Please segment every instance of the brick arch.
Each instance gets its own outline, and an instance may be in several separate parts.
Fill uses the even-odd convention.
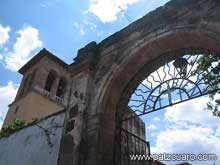
[[[184,49],[189,51],[193,48],[198,48],[202,52],[204,48],[213,51],[220,52],[220,35],[218,31],[210,23],[210,26],[205,26],[208,28],[189,27],[187,26],[179,28],[174,28],[167,31],[158,35],[153,37],[147,41],[143,42],[139,47],[134,50],[132,47],[126,49],[125,52],[128,53],[117,65],[113,65],[108,71],[109,75],[108,79],[102,84],[105,84],[102,89],[102,93],[99,102],[98,108],[102,113],[101,122],[101,126],[99,134],[99,144],[98,151],[99,155],[98,159],[100,164],[113,164],[114,150],[114,142],[116,122],[116,113],[121,113],[118,111],[119,102],[120,104],[122,99],[126,103],[127,99],[129,96],[129,92],[124,90],[128,89],[132,92],[132,88],[135,88],[139,82],[141,78],[136,77],[141,71],[144,74],[149,74],[158,67],[162,65],[164,59],[173,59],[169,52],[178,52]],[[123,94],[126,92],[127,96]],[[160,62],[158,64],[158,58]]]

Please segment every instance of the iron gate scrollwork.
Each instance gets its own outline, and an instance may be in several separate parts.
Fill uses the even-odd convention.
[[[207,59],[211,56],[214,56],[211,54],[206,55],[200,54],[195,55],[185,55],[174,60],[175,61],[168,62],[164,65],[152,73],[139,85],[131,96],[128,105],[131,110],[135,112],[136,116],[140,116],[146,114],[186,101],[209,94],[217,92],[220,88],[219,85],[212,85],[214,84],[218,84],[220,81],[219,71],[220,69],[219,55],[217,54],[211,64],[207,68],[203,70],[199,70],[200,65],[202,60]],[[125,115],[123,120],[129,120]],[[209,81],[208,77],[211,79]]]
[[[172,61],[168,61],[162,66],[147,76],[147,78],[142,81],[130,97],[130,99],[128,103],[128,107],[125,108],[121,118],[120,125],[117,129],[119,135],[116,139],[116,143],[119,142],[119,151],[115,152],[120,156],[117,159],[120,165],[142,165],[146,165],[151,164],[151,161],[132,161],[130,156],[134,154],[141,154],[150,155],[150,144],[145,140],[145,136],[137,135],[137,132],[131,131],[126,127],[124,123],[128,123],[136,118],[141,119],[138,117],[146,114],[163,109],[173,105],[177,104],[193,99],[209,94],[215,94],[217,91],[219,94],[220,84],[220,78],[219,74],[220,70],[220,57],[219,53],[206,50],[202,54],[200,50],[192,50],[193,54],[187,53],[182,55]]]

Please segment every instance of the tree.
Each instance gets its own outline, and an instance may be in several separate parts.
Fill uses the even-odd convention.
[[[212,88],[213,93],[209,94],[210,101],[208,101],[207,105],[207,109],[212,111],[213,115],[216,116],[220,117],[220,89],[219,91],[220,87],[220,55],[218,54],[210,54],[206,55],[203,55],[199,56],[199,58],[196,63],[196,68],[192,73],[193,75],[200,74],[203,76],[203,80],[205,84]]]

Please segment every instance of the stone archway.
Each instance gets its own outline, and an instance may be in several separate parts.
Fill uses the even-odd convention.
[[[114,144],[117,120],[116,116],[120,111],[120,105],[126,104],[130,95],[142,78],[141,73],[145,75],[156,69],[163,64],[163,59],[172,59],[173,55],[168,52],[178,52],[183,50],[198,49],[202,51],[204,49],[216,52],[220,52],[220,4],[219,0],[172,0],[164,6],[157,9],[118,32],[107,38],[97,45],[94,41],[81,49],[79,51],[74,64],[69,67],[72,75],[73,89],[70,94],[70,101],[67,112],[65,124],[66,126],[64,133],[60,151],[59,164],[101,165],[114,165]],[[73,116],[77,119],[76,125],[69,131],[68,126],[71,125],[73,109],[77,109],[77,115]],[[74,146],[69,146],[70,142]],[[77,96],[80,92],[80,97]]]
[[[98,155],[97,159],[100,164],[113,164],[114,141],[116,122],[116,114],[118,105],[125,90],[132,79],[135,82],[134,78],[138,72],[155,66],[153,62],[159,58],[170,58],[168,52],[172,52],[184,49],[197,48],[210,50],[220,52],[220,22],[213,20],[214,16],[212,18],[206,17],[207,13],[213,4],[220,5],[217,1],[209,0],[211,1],[195,1],[193,5],[198,5],[203,2],[206,7],[205,11],[196,12],[195,16],[192,6],[184,4],[186,1],[179,2],[179,6],[175,6],[177,1],[173,1],[174,4],[169,4],[163,9],[159,9],[149,15],[153,17],[159,13],[169,14],[171,9],[178,10],[189,8],[188,15],[185,15],[175,18],[179,21],[172,22],[172,20],[157,28],[157,23],[154,25],[157,30],[146,33],[146,26],[142,26],[139,31],[131,30],[129,30],[138,23],[137,22],[124,30],[130,31],[129,36],[121,39],[122,41],[126,40],[125,44],[117,49],[117,51],[114,51],[117,43],[112,43],[108,45],[108,40],[100,44],[102,48],[103,45],[103,51],[100,55],[105,54],[105,60],[109,60],[110,65],[104,70],[105,61],[99,66],[98,71],[95,77],[99,83],[99,88],[100,92],[97,110],[101,112],[101,122],[98,137]],[[212,8],[212,14],[216,16],[219,14],[218,11]],[[105,72],[104,76],[100,81],[98,77]],[[112,48],[110,47],[115,47],[110,54],[107,50]],[[136,88],[135,83],[128,88]],[[192,16],[197,21],[192,21]],[[118,33],[123,35],[123,30]],[[144,21],[144,17],[142,21]]]
[[[137,71],[142,72],[146,71],[146,68],[149,68],[149,72],[152,68],[156,67],[160,67],[160,63],[155,63],[159,65],[157,66],[151,64],[155,64],[154,59],[151,59],[145,63],[145,65],[141,68],[138,67],[142,66],[142,62],[144,61],[137,61],[136,65],[133,64],[134,60],[133,58],[131,61],[126,64],[122,64],[124,69],[120,68],[116,72],[117,76],[110,80],[111,84],[110,83],[106,92],[107,95],[102,105],[102,110],[104,110],[104,112],[102,118],[102,128],[100,133],[101,137],[101,139],[100,139],[102,143],[100,147],[103,146],[103,150],[109,154],[111,155],[113,153],[114,139],[114,133],[116,125],[115,124],[116,118],[116,114],[119,102],[122,99],[125,103],[129,100],[126,100],[130,97],[124,95],[125,90],[128,85],[131,92],[133,88],[134,90],[137,84],[140,80],[131,79],[136,76]],[[208,48],[211,50],[215,50],[216,51],[218,49],[210,49],[211,48],[204,45],[201,45],[198,47],[206,49]],[[155,58],[170,58],[168,57],[161,57],[160,54],[156,55],[155,54]],[[178,53],[178,49],[174,48],[169,50],[177,51]],[[165,43],[163,48],[167,49],[168,48]],[[103,161],[106,162],[105,157],[105,153]],[[111,161],[112,160],[111,156],[106,156],[109,157]],[[125,98],[121,98],[122,94]],[[128,83],[132,80],[133,83]],[[106,150],[107,145],[109,148]],[[166,52],[162,54],[166,55]],[[121,78],[121,77],[123,77],[123,82]],[[192,44],[190,48],[193,47]],[[136,57],[138,58],[138,54]],[[191,34],[188,35],[192,36]],[[219,50],[217,51],[220,51],[220,47]],[[131,70],[134,69],[135,71]],[[126,93],[129,94],[129,92]],[[130,67],[133,66],[132,68]]]

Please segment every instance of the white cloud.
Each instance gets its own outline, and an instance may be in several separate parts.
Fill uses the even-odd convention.
[[[146,127],[148,128],[146,129],[151,130],[156,130],[157,128],[157,126],[153,124],[150,125]]]
[[[12,102],[17,92],[18,88],[18,84],[13,83],[15,82],[9,81],[6,86],[0,86],[0,129],[2,124],[8,109],[8,105]]]
[[[89,30],[92,31],[96,30],[97,26],[96,24],[85,19],[80,23],[78,22],[74,22],[73,25],[75,29],[79,31],[80,35],[85,35]]]
[[[78,22],[74,22],[73,24],[76,30],[77,29],[79,31],[80,35],[85,35],[86,33],[84,28],[83,25],[79,24]]]
[[[206,153],[207,151],[212,152],[210,153],[215,152],[219,153],[220,151],[220,142],[217,137],[213,136],[214,131],[210,128],[204,127],[200,127],[193,125],[188,125],[188,129],[177,129],[179,128],[173,129],[168,129],[164,131],[162,131],[158,134],[157,139],[156,147],[151,150],[155,153],[161,153],[165,152],[170,153],[189,153],[189,151],[192,153]]]
[[[213,116],[211,111],[207,110],[205,110],[206,108],[206,104],[209,98],[207,97],[202,97],[200,98],[191,100],[184,103],[179,104],[172,107],[167,108],[166,112],[165,113],[165,120],[172,122],[177,123],[189,122],[195,124],[199,124],[205,126],[213,127],[214,128],[218,126],[220,121],[220,118],[216,117]]]
[[[89,11],[93,13],[95,15],[104,23],[112,22],[113,21],[117,20],[117,14],[121,11],[125,12],[127,10],[128,6],[139,1],[140,0],[90,0],[90,2]]]
[[[98,26],[94,23],[85,19],[84,21],[83,19],[83,24],[88,27],[89,27],[90,30],[95,30],[97,27]]]
[[[160,118],[156,116],[156,117],[153,118],[153,121],[160,121]]]
[[[149,134],[151,135],[150,136],[154,138],[154,136],[155,138],[157,134],[154,132]]]
[[[220,135],[220,128],[219,124],[220,122],[220,118],[214,117],[210,111],[204,110],[206,106],[207,100],[208,102],[208,97],[203,97],[185,102],[166,109],[164,116],[165,122],[170,125],[164,130],[162,130],[156,134],[152,134],[155,139],[155,144],[151,148],[152,153],[168,153],[179,154],[183,153],[190,154],[195,153],[193,154],[206,153],[217,154],[217,156],[220,156],[220,143],[219,139]],[[190,162],[196,165],[208,165],[213,162],[208,161],[206,162],[199,162]],[[177,162],[164,162],[169,165],[174,164]],[[216,164],[220,163],[219,159]]]
[[[26,26],[26,27],[18,31],[19,36],[16,40],[15,44],[13,46],[13,50],[6,53],[5,54],[5,58],[6,68],[12,71],[16,71],[28,61],[31,57],[31,52],[37,48],[39,48],[42,46],[42,42],[39,38],[39,33],[38,29],[34,28],[30,26]]]
[[[215,132],[215,136],[220,138],[220,127],[219,125]]]
[[[83,28],[81,28],[79,32],[80,32],[80,35],[85,35],[85,32]]]
[[[0,54],[0,62],[3,58],[3,55]]]
[[[0,23],[0,47],[4,45],[8,40],[9,38],[10,27],[9,26],[3,27]]]
[[[200,127],[192,125],[188,125],[188,129],[177,129],[179,128],[168,130],[162,131],[158,134],[155,146],[151,148],[152,153],[158,153],[183,154],[198,154],[202,153],[215,154],[218,156],[220,155],[220,144],[219,137],[214,136],[214,131],[210,128],[204,127]],[[211,161],[206,161],[208,162],[193,162],[193,164],[198,165],[209,165]],[[174,162],[169,162],[174,165]],[[220,163],[220,160],[217,161]]]

